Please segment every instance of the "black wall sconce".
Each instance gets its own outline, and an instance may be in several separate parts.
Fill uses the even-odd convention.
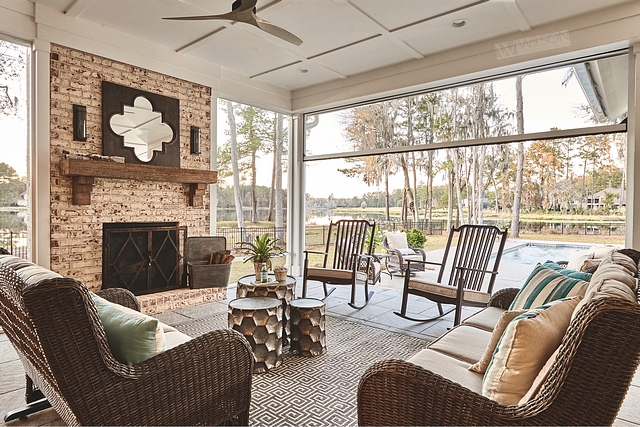
[[[201,153],[200,148],[200,128],[195,126],[191,126],[190,131],[190,148],[191,154],[199,154]]]
[[[73,104],[73,140],[78,141],[87,141],[87,113],[86,106],[78,105]]]

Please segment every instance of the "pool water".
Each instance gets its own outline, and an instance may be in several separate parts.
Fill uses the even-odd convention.
[[[555,261],[569,261],[572,255],[578,252],[586,252],[591,246],[577,245],[527,243],[504,251],[501,262],[509,262],[534,265],[538,263],[542,263],[548,260]]]

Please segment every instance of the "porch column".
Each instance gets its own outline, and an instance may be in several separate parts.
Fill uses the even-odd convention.
[[[626,217],[626,227],[625,246],[640,249],[640,205],[636,207],[636,203],[640,203],[640,183],[636,184],[636,175],[640,176],[640,142],[640,129],[638,129],[640,121],[640,107],[636,104],[640,96],[640,59],[637,54],[640,50],[640,43],[636,43],[631,48],[629,52],[629,73],[628,80],[629,84],[628,101],[627,163],[627,194]]]
[[[217,123],[218,101],[218,93],[212,90],[212,93],[210,101],[210,138],[210,170],[214,171],[218,170],[217,153]],[[213,236],[217,235],[217,212],[218,190],[218,183],[209,185],[210,197],[210,205],[209,209],[210,219],[209,235]]]
[[[302,270],[304,258],[303,252],[305,247],[305,195],[306,179],[305,166],[303,162],[304,142],[304,116],[301,114],[293,114],[291,120],[292,136],[289,149],[288,198],[287,238],[289,255],[290,269],[292,275],[297,276],[302,275]]]
[[[29,166],[31,177],[31,186],[29,196],[29,201],[33,217],[31,221],[31,261],[45,268],[50,268],[50,238],[51,234],[50,219],[50,170],[51,166],[50,155],[50,43],[37,38],[32,44],[31,63],[31,97],[30,120],[31,136],[30,147]]]

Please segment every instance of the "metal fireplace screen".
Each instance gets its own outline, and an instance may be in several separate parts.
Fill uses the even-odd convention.
[[[186,272],[182,256],[187,233],[185,226],[179,226],[175,223],[113,223],[103,225],[103,283],[102,288],[126,288],[136,295],[140,295],[186,287]]]

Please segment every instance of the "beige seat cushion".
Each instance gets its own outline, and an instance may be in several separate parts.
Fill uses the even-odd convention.
[[[159,322],[159,324],[162,328],[164,332],[165,336],[166,345],[165,350],[167,350],[189,341],[193,338],[166,324]]]
[[[407,361],[415,364],[463,386],[468,389],[477,393],[481,392],[483,375],[467,370],[468,363],[457,359],[440,352],[429,349],[424,349]]]
[[[409,255],[403,255],[402,258],[405,263],[408,260],[423,261],[423,258],[421,254],[416,254],[415,252],[411,252],[413,253]]]
[[[493,331],[501,316],[506,310],[500,308],[494,307],[486,307],[464,320],[462,323],[480,328],[489,331]]]
[[[327,268],[312,267],[307,269],[307,277],[316,277],[329,278],[349,280],[352,276],[352,271],[350,270],[333,269]]]
[[[518,316],[508,324],[499,342],[484,376],[482,388],[482,395],[505,405],[517,405],[533,384],[534,380],[549,358],[559,346],[565,334],[571,320],[571,316],[581,297],[576,297],[555,301],[528,311]]]
[[[604,258],[602,262],[592,277],[584,298],[576,308],[572,316],[575,317],[579,310],[592,299],[597,298],[615,297],[627,300],[633,302],[637,302],[636,292],[637,284],[634,276],[637,272],[637,267],[631,258],[618,252],[612,252]]]
[[[426,278],[420,281],[417,277],[410,280],[409,285],[410,288],[426,292],[433,294],[451,298],[455,298],[457,294],[457,288],[449,286],[426,281]],[[488,293],[471,290],[464,290],[463,297],[464,300],[480,303],[487,303],[490,297]]]
[[[454,328],[429,345],[428,348],[464,361],[468,363],[475,363],[482,357],[492,335],[491,332],[471,326],[462,324]]]

